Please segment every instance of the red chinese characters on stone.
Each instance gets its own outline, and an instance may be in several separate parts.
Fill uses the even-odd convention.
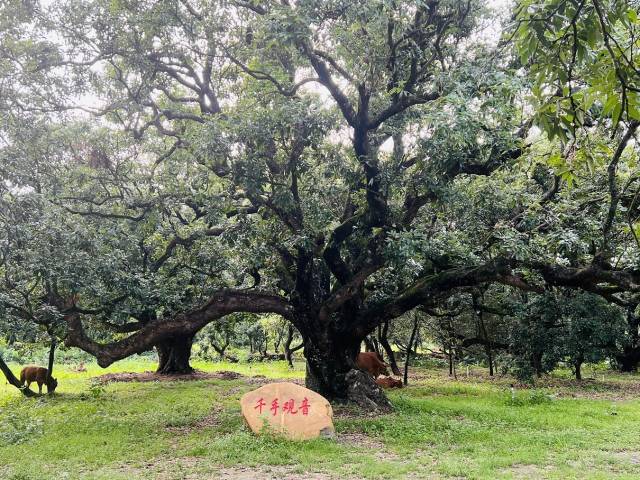
[[[332,420],[333,412],[331,405],[326,398],[300,385],[289,382],[276,382],[261,386],[255,390],[245,393],[240,400],[242,414],[250,429],[257,434],[281,434],[286,438],[293,440],[306,440],[320,437],[330,438],[336,435]]]
[[[283,412],[291,414],[295,414],[299,411],[295,408],[295,403],[294,399],[291,399],[284,403],[283,408]]]
[[[299,408],[296,408],[295,401],[293,398],[286,401],[280,406],[277,398],[272,398],[270,410],[273,416],[277,415],[279,409],[281,408],[283,414],[296,415],[299,411],[306,416],[309,414],[310,404],[306,396],[304,398]],[[262,397],[257,400],[254,410],[258,410],[258,414],[262,414],[264,408],[267,404]]]
[[[276,416],[279,407],[277,399],[273,399],[270,410],[272,411],[272,415]]]
[[[305,397],[302,402],[300,409],[301,410],[303,415],[308,415],[309,411],[310,405],[307,398]]]
[[[263,407],[266,405],[263,398],[260,398],[257,403],[254,409],[257,409],[259,414],[263,413],[262,412]]]

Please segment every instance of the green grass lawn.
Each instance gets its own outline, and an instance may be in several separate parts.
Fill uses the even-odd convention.
[[[148,359],[122,361],[106,370],[90,364],[87,372],[79,373],[57,366],[59,385],[56,396],[31,399],[23,398],[13,386],[0,384],[0,479],[239,479],[448,478],[592,478],[597,479],[640,478],[640,396],[640,377],[608,374],[604,383],[600,375],[580,385],[559,375],[545,379],[540,390],[517,388],[514,400],[509,388],[510,378],[488,379],[474,369],[470,377],[452,381],[439,369],[415,369],[411,387],[388,393],[396,409],[391,415],[371,417],[341,408],[336,409],[337,440],[318,440],[299,443],[252,435],[243,424],[238,400],[243,393],[258,386],[247,378],[261,374],[270,378],[302,378],[305,370],[301,363],[293,371],[283,362],[259,364],[193,363],[196,368],[207,371],[232,370],[244,375],[236,380],[110,383],[105,386],[96,385],[91,378],[109,372],[140,372],[154,368]]]

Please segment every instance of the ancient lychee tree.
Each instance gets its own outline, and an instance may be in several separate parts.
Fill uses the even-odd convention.
[[[6,140],[2,154],[9,181],[3,185],[6,202],[17,206],[30,199],[44,220],[23,230],[52,235],[48,241],[7,234],[4,269],[9,272],[3,308],[28,318],[27,298],[54,308],[65,327],[65,341],[94,355],[101,366],[155,347],[159,352],[161,372],[188,371],[192,337],[207,324],[233,312],[276,313],[293,323],[304,339],[308,386],[328,397],[385,409],[389,403],[371,379],[353,368],[362,339],[377,327],[418,306],[435,304],[461,288],[494,281],[522,289],[540,291],[545,283],[578,287],[607,295],[636,290],[638,274],[625,263],[592,262],[594,252],[584,252],[567,262],[548,246],[559,241],[554,228],[543,229],[533,221],[551,209],[562,188],[560,167],[542,161],[547,153],[529,152],[532,107],[527,102],[528,84],[508,43],[487,44],[485,4],[477,0],[387,1],[187,1],[144,2],[73,0],[42,7],[18,1],[5,7],[24,29],[4,24],[3,85],[11,94],[2,96]],[[524,157],[544,167],[537,178],[520,173],[513,162]],[[26,247],[42,268],[20,269]],[[612,225],[604,225],[607,239],[619,228],[613,201]],[[607,252],[622,246],[609,239]]]

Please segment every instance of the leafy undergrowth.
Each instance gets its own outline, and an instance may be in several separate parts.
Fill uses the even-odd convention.
[[[393,414],[377,417],[342,407],[335,408],[338,439],[296,443],[274,438],[252,436],[243,424],[238,401],[241,395],[267,378],[302,379],[305,367],[299,363],[293,371],[283,362],[257,364],[195,363],[196,368],[207,372],[234,371],[243,375],[235,379],[213,376],[193,381],[136,382],[95,382],[95,377],[106,373],[151,371],[154,366],[145,359],[122,361],[106,370],[88,364],[86,373],[60,367],[56,372],[60,385],[55,396],[25,400],[12,386],[0,385],[0,479],[123,479],[152,478],[166,479],[251,478],[327,479],[336,478],[581,478],[638,478],[640,474],[640,400],[634,396],[639,377],[608,374],[604,382],[599,378],[578,384],[559,375],[543,379],[540,388],[510,387],[514,380],[507,378],[488,379],[475,370],[453,381],[438,369],[415,370],[411,387],[388,393],[396,409]]]

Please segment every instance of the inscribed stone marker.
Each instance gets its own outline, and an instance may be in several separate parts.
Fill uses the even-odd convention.
[[[287,382],[279,382],[265,385],[244,395],[241,399],[242,414],[252,431],[256,433],[272,432],[281,434],[288,438],[298,440],[310,439],[320,437],[335,437],[335,431],[332,420],[333,413],[330,403],[322,396],[302,386]]]

